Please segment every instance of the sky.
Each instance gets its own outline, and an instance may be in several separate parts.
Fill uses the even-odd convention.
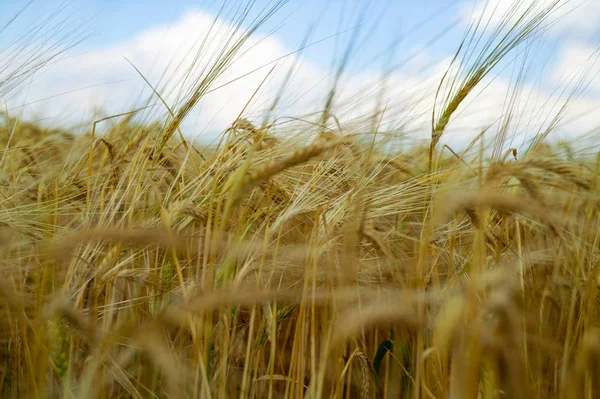
[[[281,119],[297,117],[322,109],[349,43],[353,43],[336,93],[334,113],[344,125],[369,119],[376,109],[385,110],[380,120],[384,129],[400,129],[422,139],[430,132],[435,93],[470,23],[482,11],[493,28],[513,5],[543,7],[555,0],[432,0],[419,1],[385,0],[288,0],[249,37],[223,74],[218,76],[183,123],[182,130],[190,138],[210,141],[230,125],[243,110],[250,120],[260,121],[285,86],[274,115]],[[3,0],[0,4],[0,82],[19,69],[35,69],[35,74],[23,76],[14,87],[0,84],[0,100],[13,116],[42,121],[53,126],[73,124],[82,132],[96,119],[137,109],[140,118],[162,118],[188,98],[195,84],[205,77],[219,52],[231,45],[240,13],[249,3],[253,4],[241,26],[246,29],[278,1],[106,0]],[[465,145],[483,128],[497,129],[511,110],[511,131],[519,141],[547,127],[569,98],[569,105],[555,134],[560,139],[595,134],[600,106],[600,83],[596,76],[600,66],[596,61],[600,24],[600,0],[565,0],[546,28],[507,56],[466,100],[450,123],[445,141]],[[492,36],[484,32],[482,43]]]

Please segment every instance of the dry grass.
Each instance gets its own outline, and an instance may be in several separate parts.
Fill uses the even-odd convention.
[[[431,146],[393,154],[338,127],[335,133],[320,125],[302,125],[303,134],[276,135],[276,126],[257,128],[243,119],[235,121],[219,146],[209,149],[182,142],[174,131],[207,86],[200,81],[188,100],[166,125],[137,125],[126,115],[99,138],[93,133],[77,136],[8,118],[1,126],[0,269],[0,391],[4,397],[146,398],[150,397],[197,398],[352,398],[462,398],[599,397],[599,233],[598,180],[600,161],[570,153],[567,160],[539,147],[524,155],[511,148],[499,163],[493,156],[488,163],[467,154],[433,155],[444,128],[461,101],[496,61],[541,22],[543,16],[533,17],[486,60],[456,89],[434,127]],[[233,55],[226,53],[219,68]]]
[[[478,177],[476,164],[448,162],[433,180],[403,165],[347,137],[353,151],[341,151],[344,142],[301,144],[289,139],[252,151],[224,145],[204,159],[170,141],[158,166],[151,166],[151,135],[128,123],[117,124],[90,149],[88,135],[76,137],[23,124],[4,155],[2,226],[2,350],[4,355],[2,392],[7,396],[184,397],[296,397],[310,393],[316,397],[476,396],[496,397],[500,389],[510,397],[571,396],[595,389],[598,307],[597,162],[580,159],[567,161],[542,154],[490,166]],[[375,356],[385,341],[387,349],[374,369]],[[426,211],[429,203],[435,204],[433,218]],[[91,154],[92,173],[84,173]],[[332,155],[314,157],[327,148]]]

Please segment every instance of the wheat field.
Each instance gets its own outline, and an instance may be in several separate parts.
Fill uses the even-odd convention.
[[[539,11],[527,11],[515,26],[506,21],[495,37],[498,44],[469,59],[457,57],[462,73],[444,76],[446,87],[434,112],[428,143],[397,151],[377,138],[378,111],[374,112],[372,130],[359,132],[335,121],[335,112],[328,101],[312,123],[251,122],[241,115],[213,146],[199,145],[180,135],[179,124],[207,88],[204,81],[166,121],[139,123],[131,112],[112,117],[101,135],[95,125],[82,135],[5,115],[0,124],[0,253],[0,393],[7,398],[555,398],[600,397],[599,208],[600,157],[577,151],[571,143],[546,143],[547,132],[534,136],[525,148],[506,148],[506,135],[477,136],[464,151],[455,151],[440,140],[459,105],[502,59],[540,28],[559,2]]]

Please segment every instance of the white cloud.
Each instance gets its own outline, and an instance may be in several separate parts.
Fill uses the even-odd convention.
[[[194,80],[206,75],[203,70],[211,64],[227,39],[232,37],[232,26],[223,21],[218,21],[209,36],[209,28],[214,21],[214,16],[201,12],[190,12],[171,28],[163,26],[153,27],[133,38],[104,48],[96,49],[66,58],[50,66],[17,95],[7,98],[10,107],[31,103],[25,107],[26,114],[75,122],[86,117],[95,107],[102,107],[106,113],[113,114],[128,111],[142,91],[146,97],[152,91],[125,58],[131,61],[153,85],[158,85],[168,103],[172,105],[181,90],[193,87]],[[218,129],[231,122],[240,111],[268,73],[270,65],[206,96],[200,107],[201,111],[199,126],[206,124],[214,117],[213,126]],[[285,55],[290,51],[272,36],[257,43],[258,37],[250,40],[230,68],[214,83],[215,87],[241,76]],[[295,80],[295,85],[302,88],[322,78],[323,72],[306,63]],[[205,37],[207,39],[200,60],[197,60],[187,82],[183,80]],[[277,79],[264,90],[271,93]],[[66,115],[61,112],[66,105],[70,109]],[[291,57],[286,60],[287,65],[293,61]],[[50,100],[37,101],[54,96]]]
[[[214,20],[214,16],[200,11],[187,13],[173,25],[152,27],[133,38],[61,60],[40,74],[19,94],[7,99],[14,112],[21,111],[19,105],[31,103],[23,108],[25,116],[44,118],[55,121],[74,123],[90,119],[95,108],[100,107],[109,115],[129,111],[143,92],[142,100],[152,92],[123,57],[127,57],[151,83],[160,87],[168,104],[173,105],[182,89],[190,90],[193,80],[202,76],[203,66],[208,65],[232,33],[232,25],[219,19],[207,39],[202,58],[196,62],[190,79],[186,82],[184,78],[201,44]],[[409,130],[420,129],[419,137],[427,137],[430,127],[431,110],[437,85],[448,64],[448,59],[433,60],[424,56],[406,70],[395,72],[385,84],[383,103],[386,108],[384,123],[404,122]],[[194,138],[205,129],[207,139],[228,127],[239,114],[274,64],[270,65],[206,95],[183,125],[184,134]],[[292,51],[274,36],[263,38],[257,36],[247,43],[229,69],[212,87],[217,87],[273,61],[282,58],[247,112],[251,115],[257,115],[268,106],[280,88],[288,68],[297,60],[295,55],[283,58]],[[480,92],[471,93],[452,121],[444,139],[459,147],[470,141],[482,129],[503,115],[505,98],[510,89],[510,81],[499,77]],[[307,60],[302,61],[279,107],[279,115],[295,116],[321,108],[331,84],[332,73]],[[339,89],[336,114],[343,122],[372,112],[379,100],[381,82],[378,72],[367,70],[345,77]],[[537,122],[544,122],[534,113],[541,110],[542,117],[552,116],[560,105],[560,98],[548,88],[540,89],[527,82],[520,96],[518,113],[522,116],[514,125],[514,132],[533,134]],[[566,126],[564,131],[579,132],[595,127],[596,118],[590,113]],[[573,105],[576,112],[597,109],[600,105],[600,97],[586,97]],[[165,108],[158,104],[150,115],[166,115]]]
[[[490,25],[496,26],[504,21],[513,25],[527,10],[531,11],[530,16],[555,4],[554,9],[544,26],[548,26],[547,32],[551,37],[558,38],[566,34],[573,37],[586,37],[598,31],[600,27],[600,0],[478,0],[475,5],[464,3],[460,10],[464,23],[479,20],[482,16],[484,21],[489,21]]]
[[[571,85],[576,84],[578,75],[585,71],[588,76],[589,83],[591,90],[600,91],[600,83],[597,79],[593,79],[594,75],[600,70],[600,64],[599,60],[600,52],[600,47],[581,41],[566,41],[559,49],[556,63],[552,66],[551,77],[552,81],[556,83],[573,81]]]
[[[206,75],[205,70],[213,62],[226,41],[232,37],[233,27],[225,21],[218,20],[210,34],[209,29],[215,19],[213,15],[198,11],[187,13],[174,25],[152,27],[133,38],[104,48],[96,49],[63,59],[49,67],[16,95],[8,98],[9,107],[16,111],[23,109],[26,115],[72,123],[91,117],[91,112],[100,107],[108,114],[127,112],[138,98],[145,99],[152,91],[125,58],[131,61],[151,84],[158,86],[168,104],[173,105],[181,93],[191,89],[196,81]],[[185,126],[189,135],[193,136],[200,129],[208,128],[213,133],[225,128],[238,116],[274,64],[276,68],[253,101],[248,111],[252,113],[268,107],[280,88],[289,67],[297,61],[299,66],[280,104],[279,111],[287,115],[295,115],[317,110],[323,105],[334,74],[307,60],[298,60],[296,55],[285,56],[292,52],[273,36],[265,38],[258,36],[248,41],[229,68],[211,87],[221,87],[206,95],[196,109],[188,118]],[[338,112],[346,111],[342,118],[371,112],[379,94],[377,73],[367,72],[344,79],[339,89],[340,106]],[[432,77],[407,76],[397,73],[387,85],[397,102],[414,100],[414,93],[424,90],[426,82],[430,88]],[[200,60],[193,60],[203,42],[204,46]],[[186,74],[193,63],[195,68],[185,81]],[[255,71],[231,84],[225,83]]]

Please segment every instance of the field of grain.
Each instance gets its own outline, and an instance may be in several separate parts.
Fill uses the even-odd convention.
[[[370,131],[358,131],[337,122],[329,100],[320,115],[294,123],[250,122],[242,114],[212,147],[187,141],[177,128],[206,88],[201,83],[167,121],[140,123],[131,112],[96,123],[86,134],[74,134],[5,115],[0,123],[0,394],[8,398],[495,398],[600,397],[600,207],[600,151],[579,152],[572,143],[546,144],[547,130],[533,137],[524,148],[507,148],[504,129],[493,137],[480,135],[464,150],[456,151],[439,141],[460,104],[500,60],[541,27],[552,6],[525,17],[496,35],[498,44],[468,58],[457,57],[462,70],[444,77],[447,89],[434,113],[429,143],[400,151],[381,138],[376,109]]]

